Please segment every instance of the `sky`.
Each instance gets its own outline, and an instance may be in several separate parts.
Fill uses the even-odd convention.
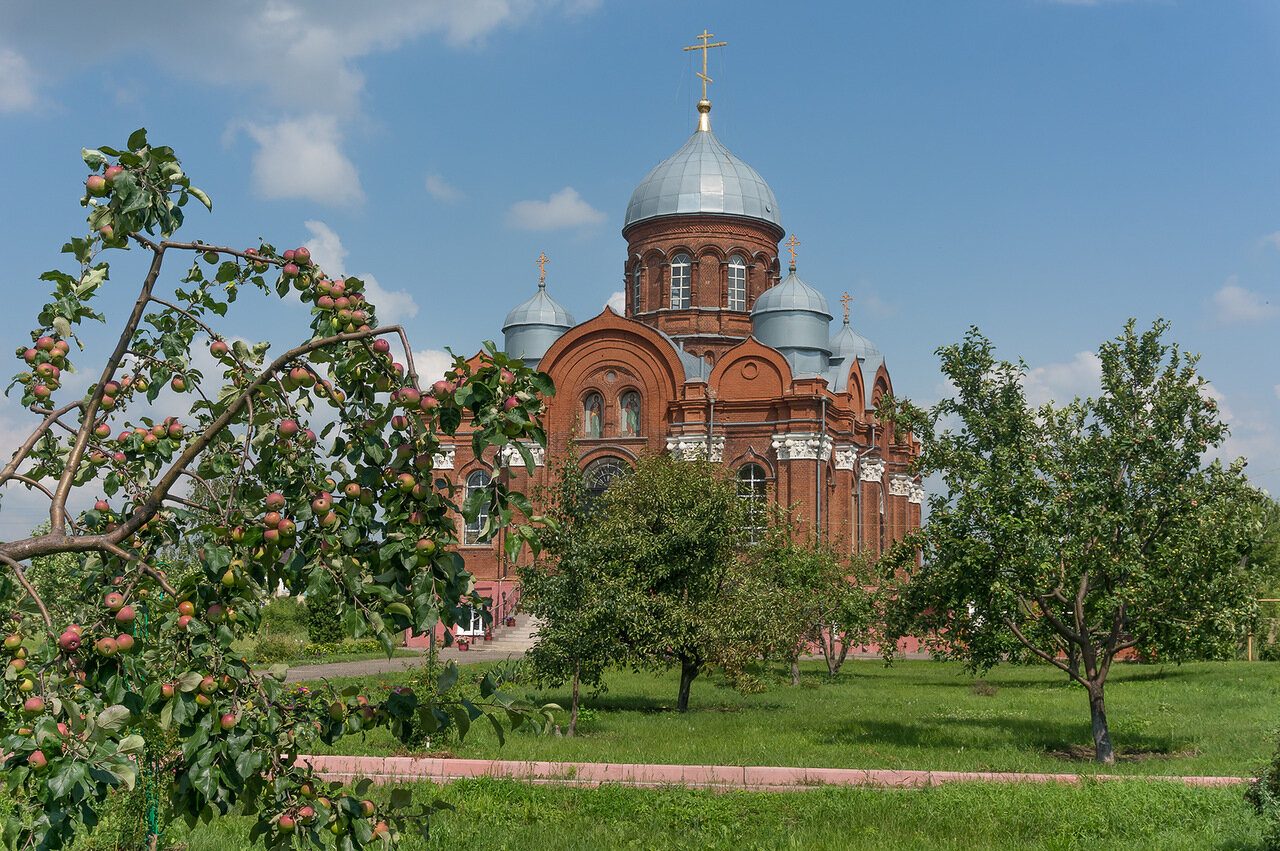
[[[1167,339],[1194,353],[1233,431],[1222,456],[1245,456],[1254,483],[1280,494],[1280,97],[1280,4],[1270,0],[855,0],[821,3],[564,0],[387,0],[370,4],[308,0],[202,3],[34,3],[0,0],[0,148],[5,156],[0,338],[24,344],[48,289],[38,275],[66,263],[58,250],[69,237],[84,234],[82,147],[120,146],[137,127],[176,150],[193,182],[213,198],[213,214],[193,209],[181,234],[219,245],[308,245],[329,272],[369,278],[381,317],[406,324],[423,372],[443,371],[447,349],[471,355],[485,339],[499,340],[506,311],[536,291],[538,254],[546,252],[548,291],[583,322],[621,294],[626,253],[620,230],[629,195],[650,169],[678,148],[695,128],[700,53],[681,50],[706,29],[728,45],[709,52],[711,122],[720,140],[770,182],[786,229],[800,240],[798,271],[835,306],[845,291],[853,297],[851,323],[884,352],[897,394],[927,404],[946,392],[935,352],[977,325],[1003,357],[1026,362],[1030,398],[1063,401],[1098,390],[1098,344],[1119,334],[1127,319],[1170,321]],[[307,313],[298,307],[248,299],[228,316],[223,333],[284,348],[304,338]],[[115,258],[101,305],[116,328],[138,291],[140,254]],[[4,495],[0,537],[17,537],[41,519],[37,501],[14,491]],[[12,398],[0,398],[0,455],[17,445],[35,420]],[[89,330],[84,364],[110,342],[105,331]]]

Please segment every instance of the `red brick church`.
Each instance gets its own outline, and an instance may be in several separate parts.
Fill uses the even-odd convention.
[[[645,453],[668,453],[681,458],[708,456],[734,472],[742,498],[796,506],[802,527],[850,549],[876,552],[919,524],[924,487],[906,471],[916,445],[894,442],[871,413],[882,395],[893,391],[889,373],[879,348],[851,326],[846,295],[843,323],[832,333],[833,316],[825,295],[798,276],[794,235],[786,244],[791,256],[784,275],[778,245],[786,234],[774,192],[755,169],[731,153],[712,131],[706,85],[704,40],[703,97],[697,104],[697,126],[689,140],[641,179],[628,202],[622,235],[626,241],[624,315],[609,309],[579,324],[546,290],[545,271],[533,296],[509,312],[502,327],[505,351],[549,374],[557,387],[545,416],[549,447],[531,447],[536,469],[528,470],[515,450],[474,458],[465,433],[441,453],[439,470],[468,492],[500,474],[525,493],[549,483],[554,461],[574,438],[591,488],[604,489],[612,477]],[[501,541],[478,542],[478,524],[461,531],[459,550],[499,619],[517,596],[514,566],[503,561]]]

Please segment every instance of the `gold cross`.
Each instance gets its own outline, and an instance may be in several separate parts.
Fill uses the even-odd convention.
[[[791,265],[795,266],[796,256],[797,254],[796,247],[801,244],[797,237],[793,234],[788,241],[784,243],[791,255]]]
[[[710,48],[728,45],[725,41],[714,43],[708,43],[713,36],[704,27],[704,33],[696,37],[703,42],[699,45],[683,47],[684,51],[694,50],[702,50],[703,54],[702,61],[702,71],[696,75],[702,80],[702,100],[707,100],[707,83],[714,81],[707,74],[707,52]]]
[[[549,261],[544,252],[542,252],[535,262],[539,268],[540,272],[539,286],[542,287],[545,283],[545,268]]]
[[[852,300],[848,292],[846,291],[840,300],[844,307],[844,322],[847,326],[849,318],[849,306]]]

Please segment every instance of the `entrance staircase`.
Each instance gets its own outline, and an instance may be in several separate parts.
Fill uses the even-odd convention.
[[[540,621],[528,614],[515,615],[515,626],[508,627],[504,624],[495,626],[492,631],[493,641],[476,641],[471,645],[474,649],[497,653],[513,657],[520,657],[536,643]]]

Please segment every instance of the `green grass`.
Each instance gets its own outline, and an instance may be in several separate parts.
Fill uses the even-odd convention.
[[[1190,789],[1170,783],[1088,783],[1078,788],[1057,786],[962,784],[919,790],[826,788],[784,793],[715,793],[674,788],[632,789],[615,786],[587,789],[489,780],[459,781],[444,787],[418,786],[414,799],[442,798],[458,808],[432,818],[430,845],[413,840],[405,848],[566,849],[877,849],[881,851],[928,849],[1253,849],[1260,848],[1260,826],[1235,789]],[[189,851],[227,851],[247,847],[248,818],[223,818],[188,835],[180,826],[171,831],[170,841],[189,844]]]
[[[848,661],[840,677],[830,680],[817,662],[806,664],[799,688],[773,681],[766,691],[742,696],[714,677],[701,677],[694,682],[690,713],[673,712],[677,676],[611,672],[606,693],[583,703],[595,713],[575,740],[516,732],[501,749],[488,727],[477,724],[464,743],[448,747],[459,757],[674,764],[781,765],[840,767],[1093,773],[1094,763],[1061,755],[1070,747],[1092,745],[1085,690],[1045,667],[1002,666],[984,675],[990,696],[975,692],[975,680],[955,664],[920,661],[900,662],[889,668],[874,660]],[[1114,745],[1147,751],[1149,757],[1104,768],[1106,773],[1161,775],[1250,775],[1270,753],[1280,694],[1280,665],[1261,663],[1202,663],[1179,666],[1123,665],[1114,669],[1106,690]],[[386,731],[375,731],[365,741],[356,736],[340,742],[336,752],[381,755],[403,752]],[[337,686],[357,681],[372,690],[402,682],[408,674],[390,673],[354,680],[333,680]],[[537,693],[533,699],[569,706],[566,690]],[[567,726],[566,713],[559,713],[559,724]]]

